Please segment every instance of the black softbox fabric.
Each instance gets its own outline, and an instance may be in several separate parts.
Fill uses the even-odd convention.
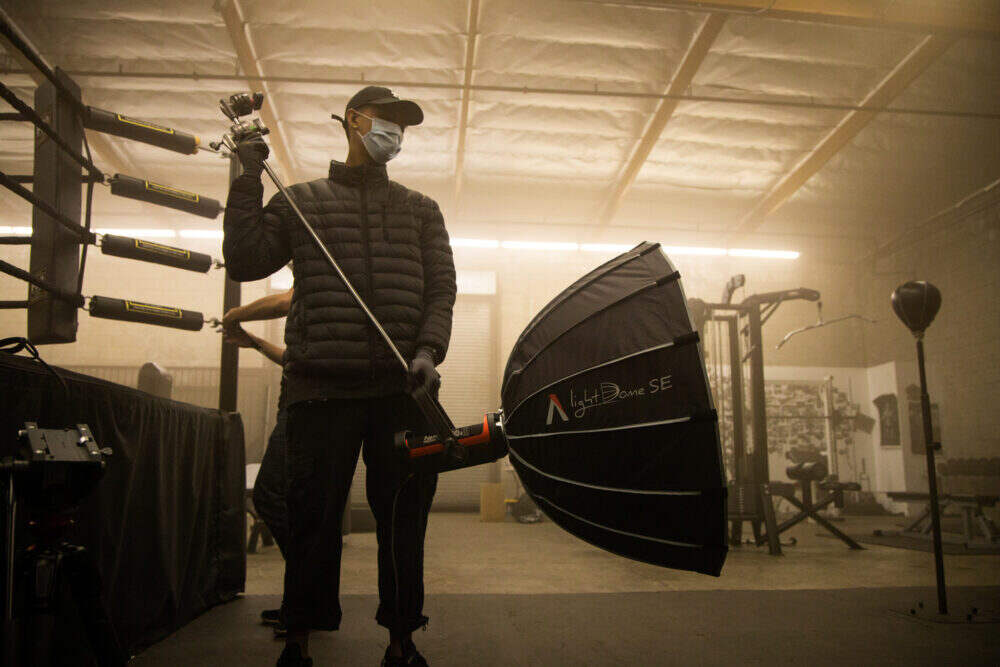
[[[501,394],[511,462],[532,499],[555,523],[583,540],[628,558],[662,566],[719,576],[727,554],[726,493],[717,421],[697,332],[693,328],[679,274],[657,244],[643,243],[585,275],[557,296],[530,322],[516,343],[506,366]]]
[[[98,444],[113,450],[104,479],[84,503],[70,540],[86,547],[94,555],[102,575],[105,602],[122,645],[132,652],[170,634],[211,606],[232,598],[243,590],[245,581],[245,475],[243,430],[240,416],[164,399],[106,381],[56,368],[66,382],[68,391],[36,361],[0,353],[0,457],[15,454],[17,433],[27,420],[37,422],[40,428],[59,428],[88,423]]]

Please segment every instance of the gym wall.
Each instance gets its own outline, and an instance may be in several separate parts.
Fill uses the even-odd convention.
[[[925,335],[929,395],[940,406],[943,458],[976,458],[1000,456],[1000,412],[996,407],[1000,361],[1000,215],[1000,188],[991,192],[966,202],[961,208],[927,226],[903,237],[875,262],[861,268],[860,279],[864,287],[865,308],[871,313],[888,310],[890,296],[895,287],[908,280],[928,280],[940,289],[943,301],[941,310]],[[870,367],[889,362],[912,366],[916,360],[915,342],[909,331],[894,316],[887,316],[863,332],[866,363]],[[906,396],[899,396],[900,407],[906,403]]]

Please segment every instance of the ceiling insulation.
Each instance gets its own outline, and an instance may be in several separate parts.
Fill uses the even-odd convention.
[[[604,231],[612,237],[617,228],[692,225],[715,235],[732,228],[844,118],[848,110],[783,106],[779,103],[859,105],[926,35],[920,32],[729,13],[682,94],[726,99],[722,101],[679,101],[653,142],[633,181],[623,185],[623,171],[706,17],[706,12],[572,1],[477,0],[476,45],[466,73],[470,0],[239,0],[249,36],[295,171],[302,179],[324,177],[330,159],[343,159],[347,142],[330,112],[341,112],[349,96],[366,83],[389,82],[397,94],[420,101],[427,122],[407,132],[403,152],[390,166],[391,177],[439,199],[453,229],[488,224],[503,209],[511,224],[576,223],[579,236],[598,224],[599,210],[620,190],[620,202]],[[206,0],[79,0],[71,2],[6,0],[0,4],[50,62],[74,74],[87,103],[172,126],[213,140],[226,127],[217,109],[218,98],[246,88],[235,49],[219,9]],[[1000,119],[880,113],[757,227],[761,233],[784,230],[853,236],[870,230],[873,218],[899,220],[951,204],[1000,174]],[[962,37],[890,102],[892,106],[1000,115],[1000,40]],[[205,153],[187,157],[110,137],[112,150],[147,177],[225,198],[226,169],[219,157]],[[12,174],[31,171],[31,129],[9,122],[0,124],[0,168]],[[30,103],[35,84],[11,58],[0,60],[3,82]],[[462,158],[458,157],[464,81],[471,82]],[[128,213],[129,206],[100,200],[114,213]],[[770,100],[778,105],[740,104],[740,100]],[[462,164],[463,187],[456,187],[456,164]]]

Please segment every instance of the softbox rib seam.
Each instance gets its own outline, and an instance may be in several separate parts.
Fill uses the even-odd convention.
[[[655,242],[639,251],[643,243],[637,245],[625,254],[610,260],[603,265],[594,270],[595,275],[588,281],[578,286],[572,293],[568,293],[569,288],[574,286],[569,286],[532,319],[516,341],[515,348],[519,346],[523,339],[535,330],[538,323],[543,319],[543,315],[547,315],[560,306],[572,296],[579,293],[585,288],[614,272],[623,266],[643,257],[650,252],[660,247],[660,243]]]
[[[689,491],[649,490],[631,489],[619,487],[610,487],[590,484],[561,477],[544,472],[527,462],[524,458],[512,451],[508,453],[513,456],[523,465],[540,475],[565,483],[597,490],[626,493],[641,495],[686,496],[693,496],[702,495],[703,491]]]
[[[666,544],[673,546],[688,548],[706,548],[707,545],[679,542],[625,531],[591,521],[575,514],[557,505],[550,500],[541,495],[533,494],[533,497],[541,500],[550,506],[565,514],[594,527],[630,537]]]
[[[572,435],[608,432],[655,426],[694,421],[698,415],[694,415],[665,420],[661,420],[652,422],[643,422],[612,427],[593,429],[577,430],[515,435],[507,434],[508,440],[565,435]]]
[[[680,277],[678,271],[669,274],[665,274],[656,280],[646,284],[605,305],[568,326],[544,345],[518,369],[514,371],[508,376],[501,393],[501,398],[506,393],[512,380],[520,375],[544,352],[564,336],[585,322],[605,312],[611,308],[617,306],[646,291],[673,282],[678,281]],[[671,281],[661,283],[661,278],[673,277]]]

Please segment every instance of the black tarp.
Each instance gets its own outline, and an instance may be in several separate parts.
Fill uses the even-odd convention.
[[[68,396],[58,381],[37,362],[0,353],[0,457],[14,454],[18,429],[27,421],[36,421],[41,428],[59,428],[87,423],[99,445],[114,450],[99,488],[84,503],[70,540],[88,548],[95,557],[103,578],[105,602],[122,644],[132,652],[168,635],[211,606],[230,599],[243,590],[245,581],[245,476],[243,426],[239,415],[155,397],[137,390],[62,369],[56,369],[68,384]]]

